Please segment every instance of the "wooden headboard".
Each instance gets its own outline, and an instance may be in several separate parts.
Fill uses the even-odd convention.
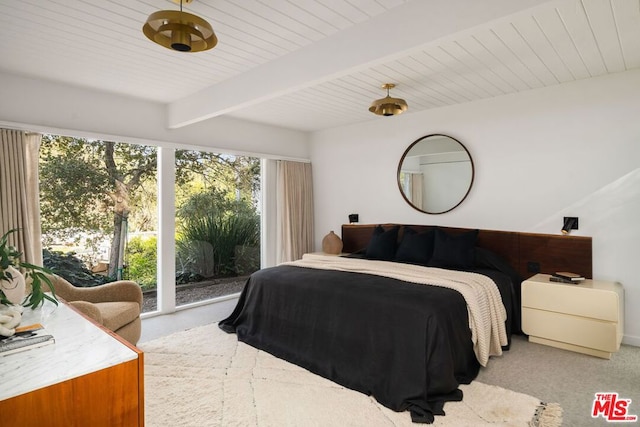
[[[483,247],[492,251],[504,258],[513,267],[518,271],[523,278],[527,278],[538,272],[551,274],[557,271],[571,271],[582,275],[588,278],[592,278],[592,237],[587,237],[486,230],[479,230],[477,242],[477,246]],[[350,253],[364,249],[367,245],[377,224],[344,224],[342,228],[343,252]],[[426,225],[402,225],[398,239],[402,239],[403,227],[409,227],[418,232],[426,231],[437,227]],[[444,227],[436,226],[448,233],[454,235],[473,230],[471,229]],[[381,224],[385,229],[399,224]]]

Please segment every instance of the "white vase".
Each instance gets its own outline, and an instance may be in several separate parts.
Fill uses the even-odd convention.
[[[7,300],[16,305],[21,304],[25,296],[26,288],[26,282],[23,274],[13,266],[9,266],[4,271],[5,275],[10,275],[12,279],[0,280],[0,286]]]

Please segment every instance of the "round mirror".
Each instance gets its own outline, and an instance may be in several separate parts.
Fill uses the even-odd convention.
[[[398,167],[398,184],[403,198],[413,207],[422,212],[430,214],[440,214],[450,211],[459,205],[465,199],[471,188],[474,177],[474,166],[470,154],[464,145],[452,137],[439,134],[423,136],[411,144],[403,154]]]

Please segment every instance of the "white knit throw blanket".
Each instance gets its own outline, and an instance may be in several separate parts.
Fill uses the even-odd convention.
[[[489,278],[481,274],[391,262],[339,257],[319,254],[305,254],[301,260],[281,264],[310,268],[342,271],[369,274],[393,278],[412,283],[445,287],[458,291],[465,299],[469,315],[469,325],[471,332],[475,355],[482,366],[486,366],[489,356],[502,355],[502,346],[507,344],[507,338],[505,325],[506,313],[497,285]]]

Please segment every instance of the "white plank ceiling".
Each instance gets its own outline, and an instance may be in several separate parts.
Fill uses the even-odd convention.
[[[0,0],[0,72],[76,85],[168,104],[168,127],[178,127],[223,115],[305,131],[313,131],[369,120],[393,120],[368,113],[370,102],[385,95],[379,86],[388,81],[398,85],[390,95],[406,99],[410,110],[404,114],[620,72],[640,67],[640,0],[196,0],[183,8],[210,21],[220,42],[213,50],[196,53],[177,53],[156,45],[144,37],[141,28],[150,13],[163,9],[179,9],[178,5],[169,0]]]

